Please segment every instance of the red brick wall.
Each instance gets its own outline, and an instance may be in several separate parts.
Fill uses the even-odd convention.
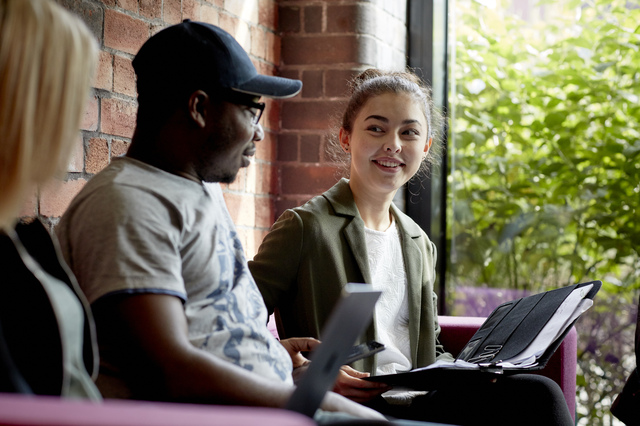
[[[91,177],[107,165],[112,157],[124,154],[128,148],[135,125],[136,103],[135,77],[131,62],[138,49],[150,36],[164,27],[188,18],[218,25],[232,34],[249,53],[260,73],[276,75],[280,56],[280,38],[276,31],[278,10],[276,0],[55,0],[60,4],[81,16],[94,33],[101,47],[98,69],[93,84],[94,88],[86,109],[65,180],[55,180],[39,189],[23,207],[22,217],[38,217],[53,228],[71,200]],[[268,101],[262,124],[265,128],[265,140],[259,144],[255,162],[247,169],[242,170],[236,182],[224,187],[226,200],[238,227],[244,245],[251,253],[273,221],[273,203],[275,191],[274,165],[275,151],[280,118],[280,108],[277,102]]]
[[[236,181],[223,187],[226,202],[237,227],[248,256],[252,257],[269,227],[284,208],[299,204],[330,187],[336,181],[334,165],[328,162],[324,149],[332,115],[338,110],[346,89],[346,79],[353,73],[370,66],[399,69],[405,66],[405,0],[358,1],[266,0],[55,0],[65,7],[81,15],[96,36],[101,48],[99,65],[93,85],[94,89],[83,118],[81,129],[65,180],[52,182],[39,189],[24,206],[22,216],[39,217],[53,228],[72,199],[89,179],[107,165],[112,157],[124,154],[129,146],[135,123],[136,103],[135,80],[131,62],[136,52],[148,37],[164,27],[188,18],[218,25],[232,34],[249,53],[260,73],[303,79],[303,93],[290,101],[268,101],[262,123],[265,128],[265,140],[259,143],[255,161],[250,167],[241,171]]]
[[[298,205],[332,186],[338,179],[337,170],[327,154],[327,140],[332,135],[343,108],[349,77],[369,67],[377,67],[387,69],[403,69],[406,64],[406,2],[402,0],[386,0],[374,2],[346,1],[280,0],[279,5],[280,29],[282,36],[282,52],[281,75],[301,79],[304,84],[301,96],[283,102],[281,131],[278,141],[277,163],[279,174],[276,204],[276,217],[286,208]]]

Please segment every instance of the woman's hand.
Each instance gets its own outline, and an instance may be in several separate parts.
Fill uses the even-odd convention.
[[[333,391],[345,397],[357,402],[367,402],[392,388],[386,384],[362,380],[362,378],[369,376],[371,374],[358,371],[346,365],[342,366],[335,383]],[[313,338],[292,338],[279,341],[287,350],[292,360],[294,369],[293,374],[294,382],[297,382],[306,370],[310,361],[301,354],[301,352],[310,352],[322,342]]]
[[[354,369],[346,365],[342,366],[335,384],[333,391],[346,397],[354,401],[362,403],[370,400],[391,389],[388,385],[381,383],[366,381],[361,379],[371,376],[369,373],[361,372]]]

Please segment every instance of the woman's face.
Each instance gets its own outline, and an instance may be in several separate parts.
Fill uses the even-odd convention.
[[[349,135],[344,129],[340,129],[340,142],[343,149],[351,153],[350,178],[353,188],[359,188],[378,193],[389,193],[394,192],[408,181],[418,170],[425,154],[429,151],[431,141],[428,137],[429,130],[421,107],[410,95],[389,93],[373,97],[368,100],[357,115],[352,126],[352,131]]]

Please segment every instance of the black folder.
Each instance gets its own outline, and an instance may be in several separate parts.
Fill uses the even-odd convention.
[[[594,297],[601,287],[602,281],[591,281],[548,291],[503,303],[495,309],[466,345],[453,363],[437,363],[433,366],[412,370],[408,372],[370,377],[365,380],[381,382],[398,387],[404,387],[417,390],[430,390],[443,387],[460,379],[467,381],[486,381],[495,379],[495,375],[524,373],[543,369],[553,354],[560,345],[581,313],[589,307]],[[526,356],[534,346],[538,349],[534,355]],[[526,361],[514,362],[520,357],[524,357]],[[572,306],[577,309],[571,312]]]

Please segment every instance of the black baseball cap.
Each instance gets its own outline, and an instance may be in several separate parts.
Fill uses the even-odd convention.
[[[302,82],[298,80],[259,74],[248,55],[240,45],[230,34],[218,27],[207,23],[186,20],[181,23],[163,29],[145,42],[133,60],[133,67],[137,76],[138,93],[140,98],[146,97],[153,98],[161,96],[185,94],[199,89],[206,90],[225,90],[273,98],[286,98],[294,96],[301,90]]]

